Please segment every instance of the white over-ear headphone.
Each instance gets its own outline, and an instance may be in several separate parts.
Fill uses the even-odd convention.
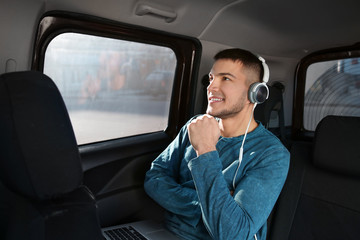
[[[251,103],[255,103],[260,104],[264,102],[268,98],[269,94],[269,90],[266,84],[268,82],[270,73],[269,68],[265,61],[265,59],[260,56],[257,56],[260,61],[261,61],[263,68],[263,75],[262,82],[257,82],[250,85],[248,93],[248,97]]]

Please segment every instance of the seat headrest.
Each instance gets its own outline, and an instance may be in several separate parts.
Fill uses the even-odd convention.
[[[83,176],[78,148],[68,113],[60,93],[53,81],[42,73],[31,71],[9,73],[0,75],[0,176],[2,181],[13,191],[28,197],[39,200],[51,198],[57,195],[73,191],[81,184]]]
[[[257,105],[254,111],[254,118],[262,123],[263,125],[267,127],[270,121],[270,119],[272,111],[279,111],[282,105],[283,99],[281,90],[277,88],[272,86],[268,86],[269,92],[269,97],[264,103]]]
[[[328,116],[321,120],[316,129],[314,142],[313,161],[314,165],[321,168],[348,175],[360,176],[360,117]]]

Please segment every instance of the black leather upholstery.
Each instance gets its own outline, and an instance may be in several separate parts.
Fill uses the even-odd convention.
[[[256,106],[254,113],[254,118],[259,121],[267,128],[269,128],[269,126],[271,115],[272,112],[276,112],[277,114],[279,125],[278,123],[279,132],[278,136],[283,143],[285,144],[285,133],[284,112],[283,101],[282,90],[276,87],[272,86],[268,86],[269,92],[269,96],[267,100],[263,103]]]
[[[360,233],[360,171],[360,157],[359,153],[360,139],[360,117],[355,117],[328,116],[321,121],[316,129],[314,142],[294,142],[291,149],[290,167],[287,180],[276,206],[276,210],[272,220],[268,240],[282,240],[289,239],[294,240],[329,239],[359,239]]]
[[[1,212],[1,224],[3,229],[1,239],[101,239],[101,234],[97,211],[96,202],[92,194],[86,187],[81,185],[83,176],[77,144],[69,117],[61,95],[53,81],[42,73],[31,71],[2,74],[0,79],[0,174],[1,208],[5,210]]]
[[[313,162],[316,167],[348,175],[352,175],[360,177],[360,152],[358,148],[360,148],[360,117],[354,117],[328,116],[320,122],[316,130],[314,145]],[[358,149],[358,151],[354,150]]]

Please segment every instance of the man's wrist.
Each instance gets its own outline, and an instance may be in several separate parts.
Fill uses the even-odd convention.
[[[209,147],[207,148],[202,148],[198,150],[196,150],[197,157],[198,156],[199,156],[206,153],[214,151],[216,151],[216,147]]]

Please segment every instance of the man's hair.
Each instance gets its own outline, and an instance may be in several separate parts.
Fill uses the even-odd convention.
[[[261,62],[258,57],[249,51],[237,48],[231,48],[233,49],[229,49],[223,50],[219,52],[214,56],[214,60],[227,59],[229,59],[235,62],[238,61],[242,63],[245,68],[246,69],[254,73],[255,75],[255,80],[254,78],[252,79],[248,78],[248,83],[249,85],[255,82],[261,82],[263,77],[263,67]]]

